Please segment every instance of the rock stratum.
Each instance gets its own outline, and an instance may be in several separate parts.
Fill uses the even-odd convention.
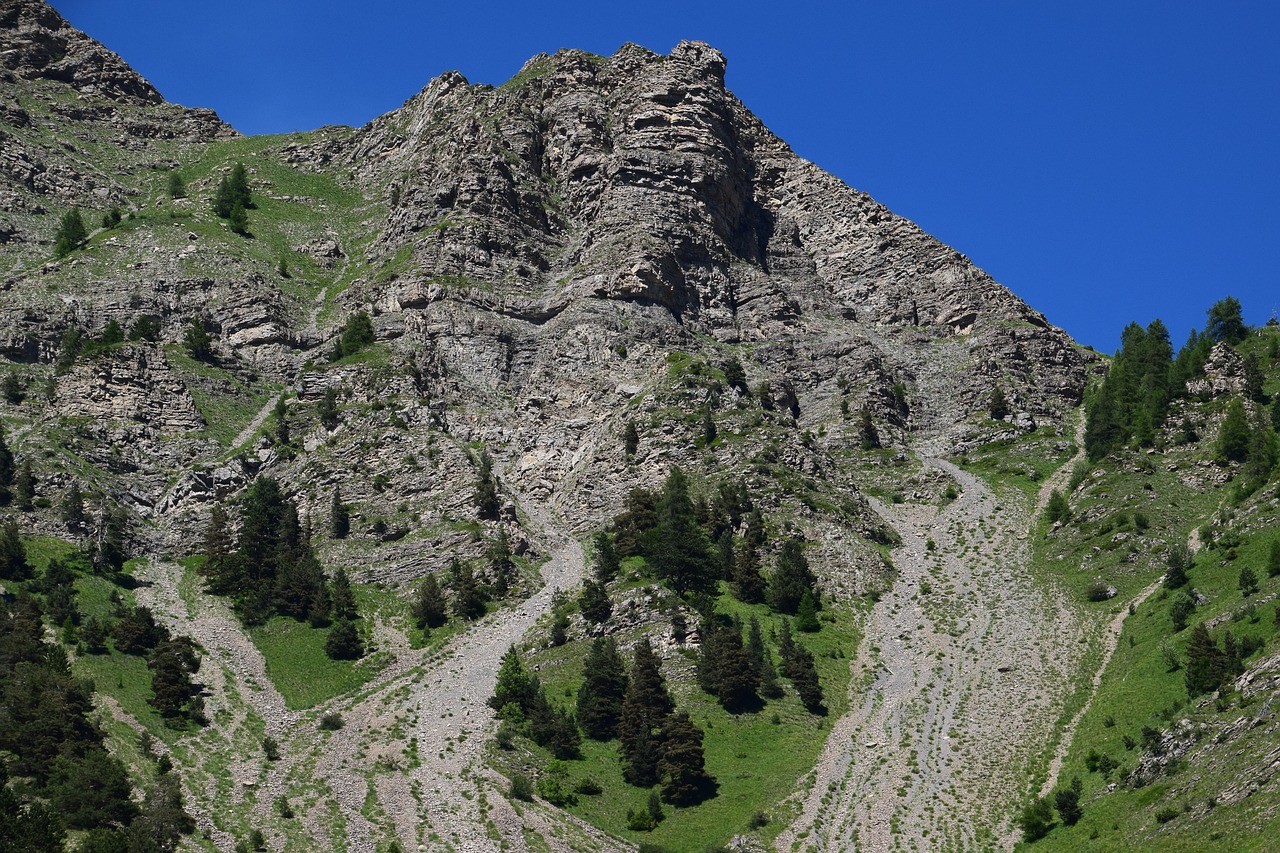
[[[457,796],[488,783],[471,743],[458,749],[433,700],[465,704],[471,733],[490,724],[476,670],[533,627],[555,591],[578,582],[583,557],[571,542],[608,522],[635,486],[654,487],[678,464],[702,484],[736,477],[776,523],[805,537],[825,594],[838,603],[883,590],[893,577],[881,548],[897,538],[886,504],[867,502],[877,466],[941,456],[1032,430],[1068,445],[1094,356],[959,253],[794,153],[725,88],[725,57],[707,44],[683,41],[665,56],[628,43],[608,58],[571,50],[534,57],[504,86],[471,85],[460,73],[444,73],[400,108],[361,127],[246,139],[209,111],[172,105],[119,58],[38,1],[3,0],[0,18],[0,367],[20,377],[21,401],[0,401],[10,445],[34,465],[44,505],[22,515],[24,534],[71,539],[55,505],[74,483],[99,507],[126,510],[130,552],[149,558],[144,598],[198,637],[248,711],[214,689],[209,751],[236,747],[236,714],[276,735],[289,755],[277,768],[232,768],[233,787],[199,770],[187,775],[186,795],[209,842],[230,850],[233,828],[218,822],[216,802],[229,795],[266,822],[271,801],[251,789],[286,790],[290,776],[325,780],[297,830],[276,840],[370,850],[393,836],[406,845],[442,835],[463,849],[496,847],[482,827],[525,850],[524,831],[598,848],[618,842],[551,810],[518,811]],[[192,553],[214,502],[231,500],[262,474],[278,478],[317,531],[325,527],[335,487],[352,508],[353,535],[321,545],[325,565],[345,565],[359,583],[400,590],[457,557],[479,557],[487,537],[504,530],[518,556],[551,559],[550,587],[430,660],[379,622],[376,642],[390,660],[367,694],[330,701],[366,740],[406,717],[424,756],[450,755],[439,767],[376,769],[377,748],[327,747],[302,736],[227,615],[182,598],[170,559]],[[255,193],[246,236],[234,233],[208,209],[217,182],[242,161]],[[497,519],[478,519],[472,498],[482,448],[494,461],[502,507]],[[61,214],[77,205],[93,231],[85,246],[59,259],[52,251]],[[330,360],[345,323],[361,311],[371,316],[375,342],[358,354]],[[97,341],[113,322],[126,331],[153,317],[156,335],[68,353],[68,336]],[[193,320],[212,334],[212,356],[196,361],[182,345]],[[868,420],[887,450],[868,457],[861,449]],[[993,422],[988,405],[998,386],[1011,414]],[[292,426],[288,443],[274,431],[279,403]],[[173,199],[165,188],[171,172],[182,176],[186,194]],[[626,424],[637,425],[638,452],[623,453]],[[121,224],[95,228],[112,207],[125,214]],[[321,402],[336,391],[337,416],[322,418]]]

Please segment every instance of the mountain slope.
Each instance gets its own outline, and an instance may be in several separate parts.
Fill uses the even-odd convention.
[[[205,645],[211,727],[188,735],[159,731],[205,834],[224,849],[258,826],[283,844],[370,850],[478,834],[487,848],[560,832],[593,849],[618,842],[552,808],[507,806],[501,784],[478,766],[480,733],[492,723],[482,670],[553,607],[552,590],[573,588],[583,568],[576,543],[620,512],[634,487],[655,488],[675,465],[687,469],[703,506],[740,484],[766,519],[768,561],[790,535],[804,539],[825,600],[852,620],[893,583],[889,549],[900,533],[909,550],[891,559],[924,559],[909,525],[931,513],[947,482],[970,482],[937,460],[998,439],[1034,449],[1040,468],[1071,457],[1069,426],[1096,358],[952,249],[789,151],[724,86],[724,57],[706,44],[683,42],[665,57],[628,44],[608,58],[572,51],[534,58],[503,87],[474,86],[452,72],[367,127],[245,139],[208,112],[169,105],[119,59],[39,2],[8,0],[0,10],[2,160],[0,356],[19,393],[0,402],[8,443],[33,470],[38,500],[16,515],[28,540],[63,539],[95,549],[113,512],[124,511],[133,573],[148,584],[129,595]],[[282,483],[326,568],[351,572],[373,655],[350,666],[322,659],[318,630],[279,620],[241,631],[198,579],[200,537],[217,503],[236,509],[247,485],[266,476]],[[520,576],[496,613],[423,639],[406,612],[417,582],[461,559],[496,585],[486,552],[502,537],[514,552]],[[991,552],[1020,564],[1030,497],[1000,490]],[[243,234],[209,209],[217,187],[237,163],[245,163],[254,195]],[[937,637],[946,646],[1047,643],[1022,621]],[[980,826],[976,838],[1005,837],[1016,789],[956,819]],[[52,249],[60,215],[78,205],[93,231],[84,246],[58,259]],[[1041,736],[1066,698],[1048,681],[1043,703],[1008,709]],[[117,738],[151,718],[126,697],[109,708]],[[69,524],[59,507],[75,487],[88,496],[90,522]],[[491,456],[498,499],[493,513],[475,505]],[[663,633],[656,611],[602,630]],[[327,538],[334,503],[350,508],[351,535]],[[284,747],[280,763],[252,758],[265,732]],[[313,724],[328,711],[349,718],[341,734],[317,734]],[[366,314],[374,340],[334,352]],[[1001,422],[987,416],[997,386],[1013,412]],[[188,346],[194,326],[211,335],[211,353]],[[1028,608],[1052,608],[1053,594],[1025,591]],[[863,702],[862,669],[852,670],[851,708]],[[662,646],[666,667],[682,673],[678,648]],[[296,821],[272,806],[284,794],[295,800]],[[999,732],[979,726],[969,754]],[[591,628],[575,621],[572,641],[586,641]],[[901,514],[882,502],[908,491]],[[869,426],[886,449],[866,448]],[[124,219],[95,227],[116,206]]]

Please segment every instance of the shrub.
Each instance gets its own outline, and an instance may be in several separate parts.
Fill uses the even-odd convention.
[[[524,801],[531,801],[533,798],[533,786],[528,776],[522,773],[517,773],[511,777],[510,794],[512,798]]]
[[[1100,602],[1108,600],[1115,595],[1115,591],[1106,581],[1097,580],[1090,584],[1086,592],[1087,599],[1092,602]]]
[[[324,731],[334,731],[343,728],[345,724],[344,718],[338,713],[334,712],[324,714],[320,719],[318,726],[319,730]]]
[[[1047,835],[1053,825],[1053,811],[1048,799],[1042,797],[1032,801],[1023,808],[1018,817],[1018,823],[1026,842],[1033,842]]]
[[[1165,824],[1177,817],[1182,812],[1178,809],[1171,806],[1158,810],[1155,815],[1155,819],[1158,824]]]

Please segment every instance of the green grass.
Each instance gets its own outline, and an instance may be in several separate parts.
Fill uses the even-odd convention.
[[[250,631],[251,638],[264,657],[268,676],[284,698],[289,709],[306,709],[332,698],[358,689],[376,674],[376,661],[366,659],[359,661],[334,661],[323,652],[328,629],[316,628],[286,617],[274,617],[265,624]]]
[[[1164,656],[1169,648],[1183,658],[1191,627],[1201,620],[1227,619],[1212,630],[1216,639],[1229,629],[1236,637],[1263,640],[1265,649],[1245,662],[1246,668],[1278,649],[1275,602],[1255,603],[1280,593],[1280,578],[1267,578],[1266,556],[1280,523],[1274,484],[1234,510],[1220,510],[1232,484],[1203,493],[1186,487],[1167,474],[1171,464],[1181,468],[1192,458],[1184,451],[1170,451],[1159,465],[1147,465],[1141,456],[1124,454],[1118,463],[1109,462],[1077,492],[1077,511],[1106,508],[1104,518],[1068,526],[1040,544],[1036,566],[1043,567],[1079,560],[1116,571],[1123,594],[1113,601],[1084,605],[1097,610],[1098,621],[1109,620],[1138,588],[1163,572],[1161,540],[1178,541],[1207,517],[1217,518],[1218,546],[1202,550],[1189,573],[1189,585],[1208,599],[1182,631],[1174,634],[1168,608],[1177,593],[1161,589],[1127,618],[1120,643],[1070,747],[1060,780],[1079,777],[1084,784],[1084,818],[1074,827],[1059,827],[1030,849],[1119,851],[1136,849],[1261,851],[1271,849],[1272,840],[1263,827],[1275,825],[1276,800],[1267,786],[1251,797],[1228,805],[1224,792],[1241,783],[1242,768],[1266,767],[1274,742],[1267,729],[1244,727],[1220,746],[1210,745],[1242,717],[1250,717],[1259,708],[1229,693],[1219,704],[1198,696],[1189,702],[1182,670],[1171,670]],[[1137,789],[1126,782],[1143,753],[1142,728],[1167,730],[1184,718],[1203,730],[1192,747],[1193,762],[1175,764],[1175,772]],[[1120,564],[1125,548],[1107,548],[1117,533],[1138,537],[1133,523],[1100,535],[1118,505],[1131,517],[1135,499],[1145,500],[1153,534],[1143,531],[1139,558]],[[1092,749],[1116,759],[1120,767],[1107,778],[1086,768],[1085,758]],[[1238,587],[1239,570],[1248,564],[1258,576],[1261,591],[1246,599]],[[1172,809],[1178,816],[1158,823],[1156,813]]]
[[[776,810],[778,802],[795,791],[799,780],[811,769],[833,723],[848,708],[849,663],[859,640],[854,612],[841,609],[833,622],[823,621],[820,633],[797,635],[814,654],[830,713],[822,718],[806,712],[785,680],[787,695],[752,713],[730,714],[695,684],[693,662],[682,652],[667,661],[663,668],[679,709],[687,711],[704,732],[705,765],[720,785],[716,796],[695,807],[679,808],[664,804],[666,819],[651,833],[627,831],[626,811],[644,809],[649,791],[628,785],[622,778],[616,741],[605,744],[584,740],[582,760],[568,762],[573,783],[590,776],[605,789],[599,796],[578,795],[578,803],[567,810],[604,830],[638,843],[650,842],[675,850],[698,850],[726,843],[733,835],[750,832],[749,821],[758,811],[771,815],[772,821],[757,833],[767,841],[786,824],[786,815]],[[553,701],[572,704],[581,680],[581,666],[590,642],[580,639],[558,648],[533,653],[530,658]],[[724,594],[717,603],[720,612],[760,618],[767,642],[782,620],[762,606],[747,606]],[[544,767],[550,755],[521,739],[518,753],[498,753],[498,760],[509,773],[518,769],[521,755],[531,756],[535,765]],[[628,660],[629,642],[619,642]]]

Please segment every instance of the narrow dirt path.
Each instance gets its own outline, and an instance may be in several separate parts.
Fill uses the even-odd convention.
[[[271,414],[279,398],[278,395],[269,398],[266,403],[233,441],[229,447],[233,450],[240,447],[250,440]]]
[[[871,504],[903,539],[892,555],[898,574],[891,591],[880,600],[867,621],[862,649],[854,665],[853,706],[835,726],[814,772],[814,781],[795,821],[776,839],[776,848],[828,851],[959,850],[1006,846],[1009,805],[1024,790],[1039,746],[1049,738],[1076,663],[1078,627],[1070,610],[1031,582],[1024,569],[1030,553],[1024,540],[1031,521],[1015,496],[999,500],[983,482],[946,461],[926,458],[925,463],[950,475],[962,491],[948,506]]]

